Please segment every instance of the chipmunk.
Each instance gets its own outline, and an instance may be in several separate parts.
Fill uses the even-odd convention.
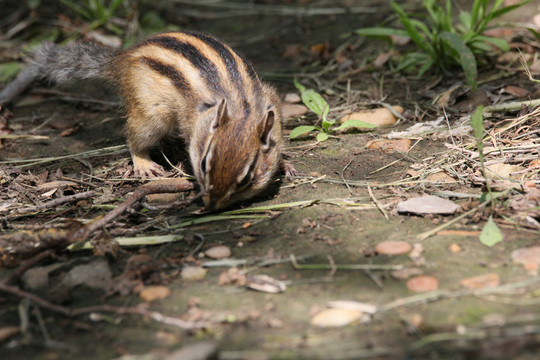
[[[250,64],[228,46],[207,34],[189,32],[168,32],[153,36],[125,51],[118,51],[91,43],[74,42],[62,47],[49,43],[44,44],[34,53],[32,62],[0,93],[0,106],[10,101],[38,78],[62,85],[76,80],[99,79],[115,84],[123,98],[127,115],[126,132],[135,174],[145,178],[164,174],[163,168],[150,159],[149,148],[172,134],[180,134],[187,146],[193,171],[202,193],[205,207],[216,211],[235,202],[253,197],[270,183],[281,161],[282,139],[280,101],[275,90],[261,81]]]

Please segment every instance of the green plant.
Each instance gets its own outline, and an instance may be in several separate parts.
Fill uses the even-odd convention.
[[[486,180],[486,185],[488,192],[487,194],[483,194],[482,199],[486,200],[487,197],[492,201],[492,208],[497,194],[492,193],[486,171],[483,150],[483,135],[484,131],[483,116],[483,106],[478,106],[475,111],[471,116],[471,125],[473,129],[480,161],[482,174]],[[490,247],[503,240],[503,235],[497,225],[493,220],[491,214],[480,234],[479,239],[481,243],[489,247]]]
[[[372,36],[388,38],[393,35],[407,36],[413,41],[420,51],[411,52],[403,56],[396,69],[400,71],[413,67],[417,67],[419,76],[434,66],[446,72],[452,67],[458,65],[462,68],[469,85],[475,87],[477,78],[477,59],[478,55],[492,51],[494,46],[504,51],[509,51],[509,44],[503,39],[483,35],[484,31],[488,29],[488,24],[493,20],[531,1],[525,0],[511,6],[503,6],[503,0],[475,0],[469,13],[463,10],[459,15],[459,22],[455,23],[452,14],[452,0],[445,0],[443,6],[439,0],[422,0],[422,4],[426,14],[422,17],[407,13],[400,5],[392,1],[391,5],[405,30],[383,27],[377,27],[357,29],[354,33],[364,36]]]
[[[81,5],[77,0],[59,0],[64,4],[86,20],[91,22],[88,28],[94,29],[106,24],[108,24],[112,31],[118,32],[119,29],[108,23],[113,16],[120,10],[119,6],[122,4],[123,0],[83,0]]]
[[[308,89],[304,86],[294,79],[294,85],[300,92],[302,102],[312,111],[319,116],[319,120],[321,120],[321,126],[311,125],[304,125],[298,126],[292,130],[289,136],[292,139],[309,133],[313,131],[317,131],[316,139],[321,142],[326,141],[333,132],[346,129],[351,127],[360,128],[373,128],[377,126],[363,121],[352,119],[348,120],[340,125],[339,127],[331,128],[331,126],[335,124],[335,119],[329,120],[328,115],[330,109],[329,105],[323,97],[313,89]]]

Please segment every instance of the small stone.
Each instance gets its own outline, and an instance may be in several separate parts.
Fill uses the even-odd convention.
[[[287,93],[285,96],[284,101],[288,103],[294,104],[302,102],[301,101],[301,97],[296,93]]]
[[[350,324],[361,319],[363,313],[359,311],[347,309],[332,308],[323,310],[315,315],[311,320],[311,324],[318,327],[342,327]]]

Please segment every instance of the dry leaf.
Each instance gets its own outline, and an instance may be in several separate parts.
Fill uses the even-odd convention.
[[[409,151],[411,144],[411,139],[397,139],[395,140],[383,139],[380,140],[376,140],[370,141],[365,145],[370,149],[380,149],[386,153],[392,153],[397,152],[406,153]]]
[[[294,59],[300,56],[302,52],[302,48],[301,45],[297,44],[293,44],[287,46],[281,56],[285,59]]]
[[[311,320],[311,324],[318,327],[340,327],[345,326],[361,319],[363,314],[361,311],[352,310],[346,309],[340,309],[333,308],[329,309],[326,309],[316,314]]]
[[[420,215],[423,214],[452,214],[456,212],[459,208],[459,206],[449,200],[448,200],[432,195],[414,198],[398,203],[397,208],[398,213],[411,213]]]
[[[383,107],[369,110],[365,110],[351,113],[342,117],[339,121],[343,123],[348,120],[358,120],[362,121],[379,126],[383,126],[392,125],[396,123],[397,119],[392,112],[387,109]],[[405,111],[401,106],[393,106],[393,109],[397,112],[401,114]]]
[[[205,255],[210,258],[215,259],[220,259],[227,258],[231,256],[231,251],[228,247],[221,245],[216,246],[212,247],[205,251]]]
[[[282,115],[283,119],[288,119],[292,118],[299,117],[306,114],[308,112],[308,108],[306,106],[299,104],[290,104],[286,103],[282,105]]]
[[[417,292],[425,292],[434,291],[438,289],[438,280],[432,276],[428,276],[423,275],[417,276],[412,278],[407,281],[407,287],[410,291]]]
[[[513,173],[518,172],[524,169],[523,167],[516,165],[507,164],[503,163],[498,163],[494,164],[490,164],[485,166],[487,171],[486,170],[486,175],[488,179],[499,179],[501,178],[520,179],[522,175],[519,174],[513,175]]]
[[[376,245],[375,250],[377,253],[387,255],[399,255],[408,253],[412,250],[412,246],[408,243],[404,241],[384,241]]]
[[[504,88],[504,90],[505,92],[517,98],[520,98],[528,96],[531,93],[527,90],[516,86],[509,85]]]
[[[53,181],[45,183],[38,185],[38,188],[43,190],[46,189],[51,189],[62,188],[70,186],[74,187],[79,185],[77,183],[70,181]]]
[[[204,268],[199,266],[187,266],[182,269],[181,274],[182,279],[188,281],[193,281],[200,280],[204,279],[207,273],[207,269]]]
[[[281,293],[286,291],[286,286],[284,282],[275,279],[269,276],[263,274],[260,274],[247,277],[245,286],[248,288],[259,291],[269,293]]]
[[[375,314],[377,311],[377,306],[373,305],[374,304],[364,303],[355,301],[339,300],[334,301],[330,301],[326,303],[327,307],[331,308],[335,308],[353,310],[368,314]]]
[[[169,296],[171,292],[170,291],[167,287],[163,286],[147,286],[149,287],[145,287],[140,291],[139,295],[142,300],[146,302],[151,302],[155,300],[162,299],[163,299]]]
[[[441,183],[455,182],[456,180],[443,171],[439,171],[439,172],[431,174],[426,177],[426,180],[432,182],[443,182]]]
[[[488,287],[494,287],[500,285],[500,278],[498,274],[494,273],[488,273],[490,274],[485,274],[473,277],[463,279],[460,281],[461,285],[469,289],[478,289]]]
[[[229,285],[235,285],[244,286],[246,282],[246,278],[245,274],[241,272],[238,268],[230,268],[220,274],[218,282],[220,286]]]
[[[454,243],[453,243],[449,246],[449,250],[454,253],[457,253],[462,251],[462,249],[458,244]]]
[[[287,93],[284,98],[284,101],[287,103],[293,104],[300,103],[301,101],[301,96],[296,93]]]
[[[540,246],[531,246],[533,247],[521,248],[517,249],[512,252],[511,256],[514,263],[523,265],[531,274],[536,274],[538,267],[540,264]]]

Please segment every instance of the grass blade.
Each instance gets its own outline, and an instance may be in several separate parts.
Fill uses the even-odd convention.
[[[465,74],[467,81],[469,85],[474,87],[476,86],[477,70],[477,66],[475,57],[471,50],[467,46],[459,35],[455,33],[443,32],[440,34],[440,38],[446,40],[451,47],[458,52],[459,56],[459,62]]]

